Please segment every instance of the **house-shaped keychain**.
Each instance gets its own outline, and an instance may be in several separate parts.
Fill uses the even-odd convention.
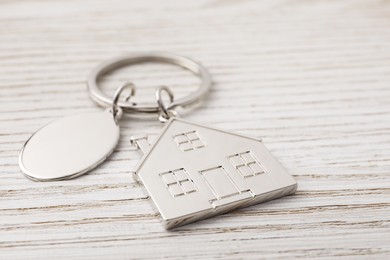
[[[173,117],[167,122],[163,131],[151,147],[148,142],[146,136],[132,137],[132,141],[142,150],[144,156],[133,171],[135,178],[142,183],[153,201],[162,218],[162,224],[168,229],[226,212],[239,207],[247,206],[294,193],[297,187],[296,182],[269,152],[259,139],[216,129],[189,122]]]

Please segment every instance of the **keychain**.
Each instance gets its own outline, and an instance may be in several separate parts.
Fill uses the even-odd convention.
[[[109,107],[106,111],[76,115],[57,120],[38,130],[26,143],[21,151],[19,163],[22,170],[27,177],[39,181],[49,181],[75,178],[91,170],[101,163],[112,153],[119,139],[119,130],[118,121],[124,113],[134,116],[155,116],[165,125],[161,133],[151,145],[146,135],[131,137],[131,142],[143,153],[143,157],[132,171],[134,177],[144,188],[153,201],[162,220],[164,227],[168,229],[226,212],[236,208],[248,206],[294,193],[297,188],[297,183],[263,145],[261,139],[230,132],[183,120],[177,116],[200,104],[211,88],[211,76],[203,66],[189,58],[169,53],[143,53],[123,56],[107,61],[93,70],[88,79],[89,96],[100,105]],[[192,72],[202,79],[200,86],[194,93],[176,100],[174,94],[167,86],[159,87],[156,91],[156,103],[138,104],[130,102],[129,98],[135,94],[135,85],[128,83],[118,89],[113,99],[105,95],[97,85],[98,79],[103,75],[117,68],[143,62],[161,62],[177,65]],[[131,91],[125,101],[118,101],[125,90]],[[170,103],[166,105],[162,98],[163,93],[168,95]]]

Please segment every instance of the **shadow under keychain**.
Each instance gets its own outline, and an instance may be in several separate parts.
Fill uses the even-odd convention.
[[[120,136],[118,122],[123,113],[139,117],[155,116],[165,125],[160,135],[150,145],[146,135],[131,137],[131,143],[143,152],[143,157],[132,171],[134,178],[143,185],[147,193],[151,197],[162,220],[163,225],[168,229],[226,212],[239,207],[248,206],[294,193],[297,187],[297,183],[263,145],[261,139],[230,132],[183,120],[177,117],[180,111],[189,110],[200,103],[208,93],[212,84],[210,74],[202,65],[188,58],[170,53],[142,53],[122,56],[105,62],[93,70],[88,79],[90,97],[100,105],[109,107],[106,111],[80,114],[66,117],[52,122],[37,131],[25,144],[20,154],[19,161],[20,168],[28,178],[38,181],[51,181],[71,179],[86,173],[93,169],[108,158],[115,148]],[[194,93],[176,100],[172,91],[166,86],[156,89],[156,103],[138,104],[130,102],[129,98],[135,94],[135,86],[131,83],[127,83],[118,89],[113,99],[105,95],[96,84],[102,75],[124,66],[145,62],[159,62],[177,65],[192,72],[202,79],[200,86]],[[119,101],[120,97],[125,90],[130,90],[130,94],[125,101]],[[164,92],[169,96],[170,103],[166,105],[161,97]]]

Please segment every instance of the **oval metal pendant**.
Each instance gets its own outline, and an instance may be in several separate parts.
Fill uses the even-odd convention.
[[[120,134],[120,130],[110,111],[106,110],[105,112],[96,112],[74,115],[59,119],[52,122],[40,129],[34,134],[30,138],[25,144],[20,154],[19,161],[19,165],[23,172],[28,178],[39,181],[51,181],[75,178],[93,169],[101,163],[112,153],[118,142]]]

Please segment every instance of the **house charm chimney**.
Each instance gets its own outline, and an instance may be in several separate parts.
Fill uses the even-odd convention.
[[[143,154],[146,154],[150,147],[150,144],[149,144],[147,135],[141,135],[137,136],[132,136],[130,140],[131,144],[132,144],[136,145],[138,149],[142,151]]]

